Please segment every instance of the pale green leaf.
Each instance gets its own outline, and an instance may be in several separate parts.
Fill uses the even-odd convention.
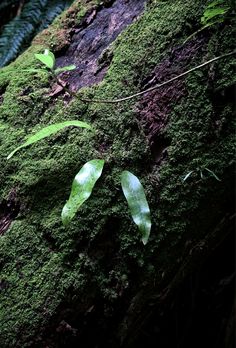
[[[150,211],[149,207],[143,187],[138,178],[129,171],[123,171],[121,175],[121,184],[123,192],[128,203],[133,220],[138,227],[142,237],[142,241],[144,245],[148,242],[149,237],[151,229],[151,224]]]
[[[76,65],[70,65],[68,66],[60,67],[56,69],[55,68],[55,73],[58,73],[66,71],[70,71],[76,69]]]
[[[88,128],[86,129],[92,130],[92,127],[88,124],[84,122],[75,120],[71,121],[66,121],[59,123],[50,125],[42,129],[35,134],[29,137],[26,142],[21,145],[15,149],[8,155],[7,159],[10,159],[16,152],[22,148],[26,147],[47,137],[56,133],[66,127],[70,126],[74,126],[84,128]]]
[[[104,160],[95,159],[88,162],[83,166],[75,177],[73,182],[71,191],[69,199],[64,206],[61,214],[62,218],[63,225],[68,225],[75,215],[78,210],[81,206],[90,196],[92,192],[94,186],[96,182],[99,178],[101,176],[104,164]]]
[[[48,68],[50,69],[54,69],[55,63],[55,58],[54,54],[47,49],[46,49],[44,53],[42,54],[35,54],[35,58],[39,60],[42,63]]]

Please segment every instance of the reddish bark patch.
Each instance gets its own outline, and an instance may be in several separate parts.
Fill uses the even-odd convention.
[[[57,66],[62,66],[75,64],[77,68],[70,72],[64,73],[63,78],[70,83],[73,90],[77,90],[86,86],[90,86],[99,82],[103,79],[112,58],[110,54],[104,54],[107,48],[128,25],[132,23],[135,18],[142,12],[144,8],[145,0],[116,0],[100,7],[91,9],[78,28],[76,28],[72,37],[70,46],[63,56],[57,59]]]
[[[167,152],[168,142],[164,135],[165,128],[168,122],[170,113],[172,109],[172,105],[175,104],[183,97],[187,94],[183,78],[175,80],[171,83],[156,89],[151,92],[146,94],[140,99],[138,107],[138,118],[140,121],[149,142],[155,163],[158,163],[165,158]],[[203,40],[194,40],[183,46],[175,48],[170,52],[168,57],[164,60],[155,68],[150,76],[143,81],[143,89],[149,88],[166,81],[176,76],[189,69],[192,60],[202,53],[202,51],[204,44]]]

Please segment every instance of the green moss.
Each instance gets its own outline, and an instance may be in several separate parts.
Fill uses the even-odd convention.
[[[71,38],[70,33],[70,29],[80,24],[83,19],[89,10],[95,8],[104,2],[97,0],[82,0],[80,1],[75,1],[69,9],[65,11],[59,16],[54,20],[53,25],[43,31],[43,32],[38,34],[33,41],[33,44],[40,45],[45,47],[49,47],[54,53],[59,52],[69,46]]]
[[[75,99],[66,106],[60,98],[52,99],[47,96],[50,86],[48,76],[17,72],[12,76],[0,75],[0,89],[5,89],[0,110],[0,123],[8,126],[1,130],[0,187],[1,197],[6,199],[14,187],[21,206],[20,213],[1,240],[1,254],[3,290],[1,296],[1,331],[0,342],[2,347],[29,347],[56,312],[60,303],[70,296],[69,301],[77,305],[81,300],[80,296],[98,296],[112,304],[119,298],[119,287],[130,287],[130,293],[134,293],[143,281],[155,272],[158,278],[164,268],[172,270],[180,248],[171,249],[180,243],[182,238],[191,231],[191,236],[196,239],[205,234],[223,214],[222,201],[226,200],[229,190],[225,190],[234,156],[234,128],[231,103],[223,98],[216,128],[214,119],[216,112],[213,96],[226,90],[233,82],[231,59],[217,63],[213,88],[208,86],[207,67],[203,72],[189,75],[185,81],[188,94],[177,103],[173,103],[168,125],[164,134],[171,142],[168,151],[168,160],[158,167],[154,164],[148,142],[136,118],[137,114],[135,99],[118,105],[98,104],[85,104]],[[113,58],[109,69],[103,81],[99,85],[81,90],[82,96],[109,99],[138,92],[143,79],[151,74],[153,68],[169,55],[171,48],[180,44],[191,33],[189,23],[195,24],[200,16],[205,1],[172,1],[148,6],[145,13],[117,38],[112,46]],[[141,245],[137,229],[132,223],[119,184],[119,174],[124,169],[130,170],[140,177],[144,185],[152,211],[153,226],[150,241],[145,248]],[[69,195],[72,179],[86,161],[99,157],[107,159],[103,175],[98,182],[91,198],[82,208],[68,229],[63,228],[60,219],[60,212]],[[76,118],[92,123],[96,130],[95,135],[86,130],[68,129],[49,139],[22,150],[6,163],[6,157],[24,138],[26,134],[37,130],[47,124]],[[60,49],[57,33],[65,25],[65,38],[74,22],[66,22],[66,14],[35,41],[41,45],[33,46],[3,71],[38,66],[32,54],[41,50],[46,43],[56,49]],[[220,31],[211,32],[211,38],[205,49],[210,57],[230,50],[232,30],[230,26]],[[213,178],[200,179],[195,173],[189,181],[183,183],[181,179],[186,173],[199,167],[207,167],[215,172],[221,179],[220,183]],[[77,5],[72,9],[74,21],[81,20],[89,6],[93,6],[95,2],[89,2],[85,8]],[[195,61],[194,66],[202,61],[202,57]],[[166,248],[160,248],[163,242]]]

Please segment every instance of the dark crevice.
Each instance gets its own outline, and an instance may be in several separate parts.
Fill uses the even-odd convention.
[[[49,231],[45,231],[43,235],[44,239],[47,243],[50,251],[54,252],[58,252],[57,241],[53,237]]]
[[[221,115],[224,115],[224,112],[226,105],[232,105],[232,106],[234,110],[234,114],[236,114],[235,103],[236,90],[236,86],[235,84],[223,89],[217,90],[215,88],[213,83],[211,87],[209,84],[209,90],[208,90],[210,101],[211,99],[213,107],[212,120],[212,131],[213,135],[217,135],[219,136],[222,132],[226,130],[228,126],[227,120]],[[209,139],[209,142],[213,142],[216,136],[212,136],[212,139]]]
[[[16,218],[20,211],[20,205],[17,199],[15,190],[12,190],[7,200],[3,199],[0,204],[0,235],[3,235],[7,230],[10,226],[13,220]]]
[[[215,250],[196,271],[187,276],[179,287],[168,300],[160,304],[152,313],[145,325],[140,331],[134,342],[129,348],[134,348],[144,347],[153,348],[157,346],[161,348],[169,347],[188,348],[210,347],[219,348],[233,348],[235,340],[234,328],[235,304],[235,266],[234,249],[235,241],[234,232],[232,228],[230,233]]]
[[[7,84],[0,87],[0,105],[3,103],[4,99],[4,95],[6,91],[8,85]]]
[[[2,27],[6,24],[16,16],[19,9],[19,4],[21,1],[19,0],[14,2],[13,3],[9,2],[9,5],[7,5],[0,9],[0,33],[1,35]]]
[[[235,276],[234,249],[235,239],[231,223],[225,231],[226,236],[217,247],[204,258],[204,262],[196,267],[192,272],[187,273],[177,287],[155,307],[149,302],[144,313],[140,313],[145,324],[139,327],[140,322],[137,322],[132,333],[132,343],[121,343],[117,334],[118,330],[118,323],[122,320],[124,311],[130,304],[130,299],[125,289],[125,294],[112,305],[97,293],[96,283],[88,273],[86,289],[83,290],[83,297],[73,288],[68,289],[66,298],[60,304],[54,317],[50,319],[50,323],[42,337],[41,335],[32,343],[31,347],[70,348],[84,347],[89,348],[106,348],[110,347],[117,348],[152,348],[156,347],[165,348],[169,347],[186,348],[212,347],[217,348],[234,348],[234,292]],[[110,279],[114,282],[114,286],[119,285],[116,279]],[[145,312],[148,318],[146,321]]]

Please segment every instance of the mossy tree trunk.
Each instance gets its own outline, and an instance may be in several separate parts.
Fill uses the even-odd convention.
[[[218,61],[159,89],[128,101],[116,104],[84,102],[80,99],[113,99],[132,94],[165,81],[205,61],[233,50],[233,26],[230,21],[213,26],[184,43],[185,39],[199,28],[199,23],[205,4],[204,0],[170,1],[85,1],[78,1],[49,28],[37,37],[30,48],[0,74],[1,160],[0,178],[1,182],[1,324],[0,341],[1,347],[148,347],[161,346],[197,347],[207,342],[215,347],[232,347],[233,270],[231,261],[232,235],[234,223],[233,201],[235,137],[233,56]],[[89,199],[68,228],[64,228],[60,219],[61,210],[69,194],[72,180],[83,164],[94,158],[103,158],[106,162],[103,174]],[[151,208],[152,228],[148,244],[143,246],[138,232],[131,219],[120,185],[121,170],[129,170],[139,177],[144,187]],[[20,71],[38,65],[33,53],[42,51],[46,46],[56,53],[58,65],[75,63],[78,69],[61,75],[60,79],[70,90],[79,91],[80,98],[72,98],[46,74]],[[83,120],[93,125],[95,132],[71,128],[18,153],[8,162],[6,156],[29,134],[48,124],[74,119]],[[197,319],[204,315],[204,304],[214,292],[217,303],[205,312],[210,321],[217,306],[221,305],[223,320],[215,318],[206,338],[196,332],[202,328]],[[212,329],[221,331],[219,336],[212,338]],[[200,296],[199,289],[208,291],[208,297]],[[224,306],[220,292],[229,297]],[[192,170],[189,180],[182,180]],[[196,337],[193,342],[189,336],[192,332]],[[218,176],[219,182],[208,170]]]

